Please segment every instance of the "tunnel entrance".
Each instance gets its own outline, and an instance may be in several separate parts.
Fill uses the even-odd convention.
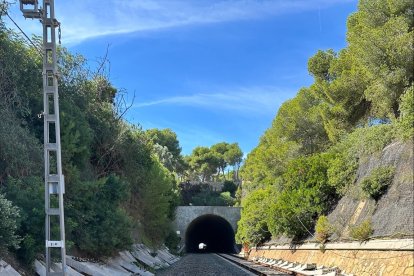
[[[185,244],[186,252],[191,253],[202,253],[206,252],[227,253],[235,253],[235,235],[232,227],[228,221],[221,217],[216,215],[203,215],[192,221],[188,227],[185,236]],[[199,249],[199,243],[203,243],[208,246],[204,249]]]

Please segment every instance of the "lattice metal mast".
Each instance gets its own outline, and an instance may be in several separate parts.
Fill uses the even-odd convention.
[[[61,24],[55,19],[54,0],[43,0],[43,6],[39,8],[38,0],[20,0],[20,8],[25,18],[39,19],[43,27],[43,97],[44,109],[43,113],[44,119],[44,154],[45,176],[45,230],[46,260],[45,258],[46,275],[66,275],[66,262],[65,239],[64,216],[64,204],[63,200],[64,188],[64,179],[62,171],[61,156],[60,121],[59,115],[58,74],[56,48],[56,29]],[[62,266],[61,268],[53,266],[52,261],[52,251],[56,251],[60,256]],[[51,231],[58,228],[60,231]]]

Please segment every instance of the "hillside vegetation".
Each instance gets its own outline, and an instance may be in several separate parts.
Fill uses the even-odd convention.
[[[61,74],[59,83],[61,116],[62,159],[66,185],[65,204],[67,250],[94,257],[107,256],[129,247],[135,238],[151,246],[162,244],[171,231],[170,224],[178,198],[175,176],[162,164],[151,136],[139,127],[126,123],[122,116],[128,107],[124,103],[124,92],[112,86],[107,75],[108,65],[104,59],[95,70],[90,70],[86,61],[82,56],[69,53],[65,48],[59,48],[59,66]],[[43,108],[42,75],[42,59],[38,51],[0,21],[0,117],[0,215],[0,252],[8,248],[26,263],[30,263],[40,253],[44,252],[44,225],[43,138],[43,119],[40,114]],[[35,37],[35,44],[40,42]],[[177,146],[178,155],[181,149]]]
[[[347,47],[338,52],[332,50],[318,51],[308,62],[308,71],[314,78],[314,82],[310,87],[302,88],[295,97],[281,106],[270,128],[263,134],[258,145],[248,156],[241,170],[243,185],[242,216],[236,238],[241,243],[255,245],[272,238],[287,236],[295,240],[302,239],[313,233],[317,221],[317,237],[324,242],[331,234],[332,230],[325,216],[334,208],[340,198],[354,190],[358,167],[372,155],[379,153],[391,142],[411,140],[413,136],[414,111],[413,62],[413,22],[414,3],[408,0],[359,0],[358,11],[349,16],[347,23]],[[376,201],[385,193],[393,178],[395,167],[385,166],[374,170],[362,181],[358,196]],[[364,223],[368,229],[370,221]]]

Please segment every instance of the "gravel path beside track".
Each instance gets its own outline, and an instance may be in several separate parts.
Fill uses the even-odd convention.
[[[169,268],[163,271],[157,272],[156,275],[165,276],[179,276],[183,275],[194,276],[202,275],[211,276],[215,275],[226,276],[234,275],[239,276],[255,275],[245,270],[240,268],[235,265],[230,263],[222,258],[214,254],[188,254],[179,261],[174,264]]]

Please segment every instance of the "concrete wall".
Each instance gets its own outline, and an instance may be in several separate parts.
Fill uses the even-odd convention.
[[[237,230],[237,223],[240,219],[241,213],[241,207],[212,206],[179,206],[176,210],[176,215],[174,223],[175,229],[176,231],[180,231],[180,235],[182,243],[186,242],[185,241],[185,235],[187,228],[191,223],[195,219],[201,216],[206,215],[216,215],[221,217],[225,219],[232,227],[235,233]]]

